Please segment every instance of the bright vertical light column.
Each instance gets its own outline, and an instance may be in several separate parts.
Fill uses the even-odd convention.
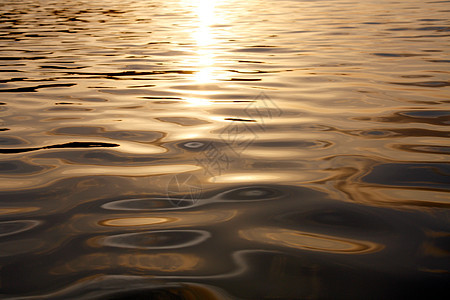
[[[194,34],[195,39],[198,47],[196,51],[198,59],[198,71],[196,74],[196,81],[199,83],[207,83],[213,81],[212,74],[214,62],[214,53],[211,47],[215,41],[210,27],[215,23],[215,10],[216,0],[199,0],[194,3],[198,21],[197,29]]]

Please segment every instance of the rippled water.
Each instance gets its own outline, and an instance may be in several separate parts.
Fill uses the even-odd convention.
[[[268,1],[120,0],[26,1],[2,0],[0,8],[0,190],[0,299],[405,299],[410,296],[447,298],[450,266],[449,155],[450,96],[449,89],[450,1],[409,1],[304,0]]]

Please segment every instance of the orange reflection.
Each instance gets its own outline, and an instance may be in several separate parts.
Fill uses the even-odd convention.
[[[4,190],[25,189],[30,189],[35,187],[47,185],[59,180],[76,176],[81,176],[91,174],[98,174],[114,176],[142,176],[163,175],[172,173],[176,174],[184,172],[201,170],[200,166],[184,164],[166,165],[129,166],[119,166],[85,165],[80,164],[74,165],[62,164],[62,165],[48,172],[30,176],[12,177],[9,178],[3,177],[0,183],[0,189]]]
[[[189,254],[170,253],[154,254],[127,254],[117,255],[97,253],[83,256],[56,267],[50,272],[53,274],[67,274],[89,270],[98,270],[113,269],[119,267],[129,268],[148,271],[171,272],[177,272],[194,270],[201,266],[201,260],[198,256]]]
[[[359,189],[375,198],[374,203],[391,206],[402,205],[414,206],[418,208],[429,207],[450,207],[450,196],[448,192],[442,191],[423,190],[416,188],[388,187],[372,186],[364,187],[364,186]]]
[[[7,208],[0,208],[0,215],[13,214],[26,213],[36,211],[40,209],[39,207],[21,207],[9,207]]]
[[[171,229],[177,226],[182,226],[203,225],[229,221],[238,214],[237,210],[214,210],[207,213],[203,211],[189,212],[171,212],[171,217],[166,217],[168,213],[162,214],[155,214],[151,217],[139,217],[141,216],[114,218],[97,222],[101,225],[106,226],[128,227],[137,226],[146,226],[153,225],[158,228],[166,228],[168,223]]]
[[[239,235],[243,238],[252,241],[293,248],[305,250],[343,254],[356,254],[371,253],[379,251],[385,247],[382,245],[367,241],[356,240],[340,238],[321,234],[304,232],[293,230],[277,228],[253,228],[255,229],[240,230]]]
[[[303,182],[316,180],[324,176],[322,173],[313,171],[305,171],[301,173],[299,172],[272,172],[269,174],[261,174],[261,172],[245,172],[225,174],[216,176],[209,179],[210,182],[221,183],[237,183],[268,182],[272,183],[276,182],[303,181]]]
[[[101,222],[102,225],[109,226],[140,226],[158,224],[172,222],[176,219],[172,218],[165,218],[143,217],[134,217],[132,218],[122,218],[112,219]]]

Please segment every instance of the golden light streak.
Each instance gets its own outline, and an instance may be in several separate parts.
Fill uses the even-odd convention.
[[[198,48],[196,52],[197,56],[197,62],[198,70],[195,77],[196,82],[201,84],[213,82],[213,73],[214,69],[213,66],[215,62],[214,57],[214,51],[210,48],[215,43],[213,35],[211,31],[211,27],[215,22],[215,9],[216,1],[212,0],[201,0],[196,2],[196,6],[195,10],[198,20],[197,30],[194,32],[193,36],[196,41]]]

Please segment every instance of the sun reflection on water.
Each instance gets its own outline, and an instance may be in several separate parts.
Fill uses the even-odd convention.
[[[198,70],[196,73],[195,79],[197,83],[202,84],[209,83],[214,81],[213,75],[215,59],[215,54],[212,48],[215,42],[211,27],[215,23],[216,19],[215,11],[216,1],[214,0],[202,0],[198,1],[194,1],[195,8],[195,12],[197,16],[197,28],[193,35],[197,45],[196,54],[196,63]]]

